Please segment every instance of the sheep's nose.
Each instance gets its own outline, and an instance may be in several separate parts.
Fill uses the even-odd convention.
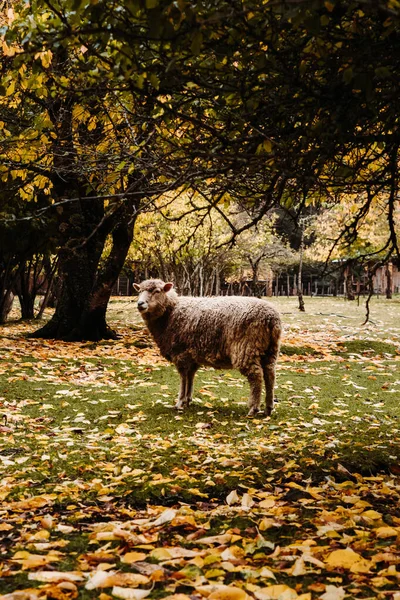
[[[137,306],[139,310],[143,310],[145,308],[147,303],[144,301],[138,301]]]

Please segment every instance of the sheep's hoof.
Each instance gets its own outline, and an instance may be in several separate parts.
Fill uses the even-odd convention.
[[[175,409],[183,411],[184,409],[188,407],[188,403],[186,402],[178,401],[175,405]]]
[[[273,407],[267,407],[265,411],[265,416],[270,417],[273,411]]]
[[[248,413],[247,416],[248,417],[255,417],[258,413],[259,412],[257,408],[251,408]]]

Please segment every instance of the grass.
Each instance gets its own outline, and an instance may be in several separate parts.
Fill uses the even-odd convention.
[[[80,477],[90,479],[97,468],[90,463],[113,461],[118,469],[128,464],[133,469],[143,469],[147,474],[136,481],[128,476],[117,488],[122,495],[134,487],[137,503],[166,494],[165,489],[154,481],[150,473],[165,476],[180,464],[192,461],[191,448],[210,456],[214,439],[224,442],[230,456],[254,469],[251,479],[260,486],[266,473],[276,460],[296,459],[306,476],[321,477],[339,461],[365,473],[383,469],[387,471],[399,460],[397,423],[399,394],[398,369],[398,345],[374,339],[359,339],[360,330],[355,329],[353,338],[344,342],[338,335],[333,341],[330,327],[338,327],[333,306],[323,332],[329,339],[328,344],[297,345],[298,327],[304,327],[306,318],[310,321],[309,340],[315,327],[314,317],[326,308],[327,301],[312,299],[313,313],[304,315],[291,312],[277,377],[278,404],[272,419],[246,419],[247,383],[238,373],[201,369],[196,378],[195,400],[187,413],[178,414],[172,409],[179,379],[174,368],[165,364],[134,365],[127,359],[96,357],[96,350],[102,347],[112,348],[112,343],[85,345],[86,355],[79,360],[69,357],[51,358],[48,363],[28,354],[0,374],[0,394],[5,401],[4,424],[10,427],[10,435],[3,438],[1,454],[9,458],[4,462],[9,474],[28,455],[30,459],[25,470],[34,481],[53,481],[63,472],[67,478]],[[133,355],[137,348],[148,349],[152,342],[135,327],[122,344]],[[196,474],[197,487],[207,487],[211,466],[203,478],[201,473]],[[335,344],[334,352],[341,360],[327,360],[323,353],[330,350],[329,344]],[[120,315],[123,301],[112,303],[112,315]],[[275,449],[270,456],[263,449],[267,440]],[[228,488],[223,484],[217,484],[218,495],[224,494]],[[281,309],[284,314],[289,300],[281,298]],[[190,477],[180,488],[193,487]],[[341,314],[349,306],[342,301]],[[259,449],[264,455],[260,466]],[[380,331],[386,339],[389,332]]]
[[[269,544],[287,545],[295,538],[307,539],[315,530],[314,488],[335,481],[334,500],[329,494],[321,501],[327,511],[330,501],[347,511],[347,498],[364,497],[372,507],[383,512],[386,525],[400,522],[399,504],[378,492],[352,492],[365,477],[372,482],[391,481],[400,474],[400,382],[399,378],[400,344],[400,303],[380,300],[373,304],[373,322],[362,328],[362,307],[336,299],[308,299],[306,314],[298,313],[294,299],[280,298],[277,303],[283,315],[285,332],[277,376],[277,406],[271,418],[247,419],[247,382],[236,372],[201,369],[195,379],[195,398],[190,408],[182,414],[172,409],[179,384],[175,369],[162,360],[139,322],[132,302],[117,298],[110,303],[109,321],[123,333],[120,340],[95,344],[70,344],[27,339],[24,334],[36,326],[15,321],[4,327],[0,339],[0,479],[1,512],[12,529],[0,529],[1,548],[7,562],[23,548],[37,548],[29,536],[34,536],[44,515],[51,514],[62,524],[73,527],[71,534],[53,534],[56,541],[68,542],[68,554],[51,569],[73,570],[91,548],[88,533],[97,522],[123,520],[136,511],[147,511],[149,506],[190,506],[205,514],[208,534],[226,531],[250,532],[261,524],[252,513],[225,515],[226,498],[234,489],[241,495],[279,498],[280,506],[289,508],[277,526],[269,526],[263,535]],[[13,566],[0,587],[0,594],[27,587],[26,571],[17,572]],[[98,591],[79,590],[79,598],[98,598]],[[24,511],[33,516],[32,523],[24,523]],[[223,582],[227,584],[238,579],[228,573]],[[298,524],[291,522],[290,510],[296,511]],[[294,578],[283,576],[287,585],[295,585]],[[38,507],[31,507],[32,498],[40,498]],[[172,543],[169,531],[161,543]],[[112,541],[110,547],[118,550],[120,541]],[[185,537],[173,543],[186,544]],[[161,593],[157,586],[152,597]]]

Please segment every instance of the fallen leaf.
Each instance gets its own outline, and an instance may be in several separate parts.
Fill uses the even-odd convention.
[[[132,551],[125,554],[121,557],[121,562],[129,564],[144,560],[147,556],[145,553]]]
[[[43,582],[58,582],[67,581],[72,582],[79,581],[83,581],[85,578],[83,574],[79,572],[75,571],[70,572],[52,571],[37,571],[28,574],[28,579]]]
[[[256,598],[259,600],[298,600],[298,595],[296,591],[288,586],[284,584],[278,584],[259,589],[255,593]]]
[[[91,590],[99,588],[118,586],[127,586],[136,587],[140,585],[149,583],[149,578],[141,574],[127,573],[118,572],[120,573],[102,571],[98,571],[92,576],[91,576],[85,586],[86,590]]]
[[[198,543],[208,545],[217,544],[221,545],[226,544],[230,542],[232,538],[232,534],[219,534],[221,535],[210,536],[198,539],[197,541]]]
[[[378,538],[387,539],[385,538],[395,537],[399,534],[399,530],[389,526],[381,526],[383,527],[379,527],[375,530],[375,534]]]
[[[151,523],[151,526],[154,527],[159,526],[171,521],[176,517],[177,511],[173,509],[166,509],[155,521]]]
[[[146,597],[151,593],[151,589],[147,590],[143,590],[127,588],[116,586],[112,588],[112,595],[119,598],[126,600],[141,600]]]
[[[243,589],[233,586],[226,585],[220,584],[210,584],[212,585],[207,585],[196,588],[195,591],[198,592],[210,600],[245,600],[250,599],[248,595]]]
[[[335,550],[329,554],[326,560],[326,565],[331,568],[340,568],[349,569],[356,563],[360,561],[362,557],[350,548]]]
[[[230,492],[226,498],[226,501],[229,506],[236,504],[240,502],[240,499],[238,495],[236,490],[234,490]]]
[[[345,596],[345,591],[343,587],[338,588],[332,585],[328,585],[327,584],[325,593],[321,596],[320,595],[320,600],[342,600]]]

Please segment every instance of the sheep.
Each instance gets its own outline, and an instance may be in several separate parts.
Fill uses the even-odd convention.
[[[279,350],[282,327],[279,312],[268,302],[256,298],[228,296],[212,297],[186,297],[178,295],[170,282],[166,283],[159,279],[149,279],[133,286],[138,293],[137,307],[163,357],[175,365],[180,376],[180,391],[175,407],[181,410],[189,406],[192,399],[194,375],[200,366],[209,366],[219,369],[235,368],[248,378],[250,386],[250,395],[248,403],[248,416],[254,416],[259,411],[262,391],[262,381],[264,377],[266,395],[266,415],[271,415],[274,405],[275,368]]]

